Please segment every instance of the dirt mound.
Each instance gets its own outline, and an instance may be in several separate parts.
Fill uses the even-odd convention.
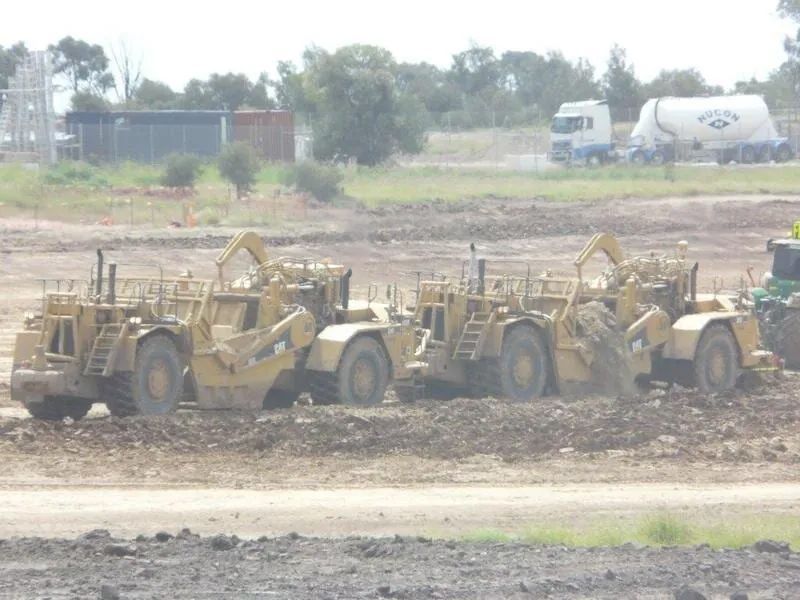
[[[308,599],[393,598],[399,599],[480,597],[491,598],[674,598],[691,583],[692,598],[728,598],[736,590],[757,597],[795,597],[800,555],[789,550],[777,553],[742,550],[714,550],[707,546],[688,548],[642,548],[630,544],[614,548],[573,548],[490,542],[464,542],[408,537],[319,539],[292,534],[283,537],[243,540],[233,536],[200,537],[185,529],[175,535],[165,533],[128,540],[113,539],[106,530],[95,530],[71,540],[32,538],[0,540],[0,595],[7,597],[39,597],[44,588],[51,597],[112,598],[168,597],[173,598],[218,597],[261,598],[266,590],[280,598]]]
[[[530,404],[516,404],[488,399],[458,399],[447,402],[429,400],[410,405],[392,403],[370,408],[341,407],[302,407],[266,413],[208,413],[185,411],[164,418],[97,418],[71,424],[0,418],[0,448],[34,454],[53,452],[81,455],[122,453],[129,448],[196,454],[224,452],[251,455],[306,457],[323,456],[372,457],[400,455],[439,459],[454,459],[491,454],[509,461],[559,455],[564,452],[588,454],[610,452],[641,458],[667,457],[695,460],[800,462],[800,403],[796,403],[797,376],[747,394],[744,390],[710,397],[691,391],[655,391],[647,395],[612,397],[587,396],[571,398],[547,397]]]
[[[623,333],[617,329],[616,316],[601,302],[593,301],[581,306],[578,311],[577,324],[578,333],[582,342],[595,355],[591,367],[593,388],[607,395],[635,396],[638,391],[629,367],[628,353]],[[572,396],[576,392],[567,390]]]

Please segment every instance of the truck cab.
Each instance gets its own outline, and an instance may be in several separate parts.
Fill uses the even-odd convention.
[[[606,100],[590,100],[586,101],[563,103],[553,118],[551,126],[549,159],[554,162],[571,163],[599,164],[612,160],[614,152],[613,134],[609,106]]]

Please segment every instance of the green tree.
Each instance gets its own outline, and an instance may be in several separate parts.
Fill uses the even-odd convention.
[[[176,108],[178,99],[176,94],[167,84],[145,78],[136,90],[134,97],[134,102],[138,108],[157,109],[155,110],[164,109]]]
[[[718,86],[712,86],[708,84],[702,74],[694,68],[688,69],[662,70],[657,77],[643,87],[643,96],[650,98],[654,98],[667,96],[688,97],[707,95],[718,95],[723,93],[723,89]]]
[[[247,108],[256,109],[273,109],[277,107],[275,100],[270,95],[269,90],[274,86],[267,73],[261,73],[258,79],[252,85],[244,104]]]
[[[633,65],[628,63],[626,50],[615,44],[611,50],[607,66],[607,70],[602,79],[603,92],[609,103],[613,118],[617,120],[626,120],[633,109],[638,110],[643,103],[642,86],[636,77]]]
[[[288,169],[284,177],[284,183],[293,186],[298,190],[309,193],[320,202],[328,202],[341,192],[340,185],[344,175],[335,167],[322,164],[311,161],[303,161]]]
[[[108,71],[109,61],[102,47],[96,44],[92,45],[82,40],[78,40],[68,35],[55,45],[50,45],[49,50],[53,57],[54,72],[63,76],[68,82],[74,94],[83,91],[89,91],[102,97],[114,84],[113,75]]]
[[[185,108],[194,109],[219,110],[237,110],[243,107],[259,109],[273,108],[276,103],[267,95],[270,82],[266,74],[262,74],[255,84],[245,75],[232,73],[222,74],[214,73],[206,81],[191,79],[184,89],[183,104]]]
[[[213,106],[211,107],[226,110],[237,110],[245,103],[252,91],[253,85],[247,76],[243,74],[235,74],[230,72],[226,74],[212,74],[209,78],[207,84],[211,97]]]
[[[307,51],[304,57],[305,66],[301,88],[303,101],[309,109],[309,116],[314,128],[314,151],[317,158],[324,160],[354,158],[359,164],[374,165],[383,161],[397,151],[409,153],[419,152],[423,146],[426,121],[424,107],[420,101],[400,91],[396,83],[396,64],[391,54],[386,49],[365,45],[352,45],[341,48],[332,54],[315,48]]]
[[[8,87],[10,78],[14,75],[16,68],[22,61],[27,56],[28,52],[24,42],[20,41],[13,45],[5,48],[0,44],[0,89],[7,89]],[[2,104],[2,98],[0,98],[0,104]]]
[[[193,78],[185,85],[181,101],[181,107],[187,109],[214,109],[212,96],[207,83],[199,79]]]
[[[106,111],[110,109],[110,105],[106,98],[88,90],[74,93],[71,98],[71,109],[78,112],[82,111],[93,112]]]
[[[277,105],[281,108],[291,110],[297,113],[307,116],[313,113],[315,108],[313,99],[309,98],[305,86],[304,74],[299,72],[294,64],[288,61],[279,61],[277,66],[278,80],[273,85],[276,95]],[[313,62],[313,49],[307,49],[304,55],[304,62]]]
[[[497,88],[501,77],[501,67],[491,47],[483,47],[473,44],[466,50],[454,55],[450,72],[452,78],[465,95],[474,95],[487,88]]]
[[[423,62],[421,63],[402,63],[397,65],[396,74],[396,85],[401,94],[415,97],[424,104],[425,108],[437,122],[441,124],[444,114],[461,109],[463,104],[462,99],[462,94],[458,86],[447,78],[447,74],[434,65]]]
[[[250,145],[243,142],[235,142],[224,147],[218,161],[218,168],[223,177],[236,186],[237,198],[242,198],[252,187],[255,182],[260,166],[255,150]]]
[[[777,11],[783,18],[789,18],[794,20],[800,22],[800,0],[779,0]]]
[[[190,154],[171,154],[166,157],[165,170],[161,178],[162,185],[169,187],[193,187],[202,169],[202,165],[198,157]]]
[[[536,107],[539,117],[548,117],[553,114],[563,102],[579,100],[594,99],[602,96],[595,75],[594,67],[586,59],[580,59],[574,63],[570,62],[560,52],[550,52],[545,57],[532,52],[505,52],[501,58],[504,85],[518,96],[523,105],[530,108]]]

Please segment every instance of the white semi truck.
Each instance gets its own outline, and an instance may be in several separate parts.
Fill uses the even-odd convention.
[[[614,160],[616,156],[612,125],[608,103],[604,100],[588,100],[577,102],[570,102],[562,104],[552,121],[551,127],[549,160],[554,162],[573,163],[583,163],[595,165]]]
[[[780,137],[771,119],[767,105],[759,95],[736,95],[730,96],[682,98],[668,97],[648,100],[642,108],[639,120],[632,132],[627,151],[628,161],[638,164],[660,164],[677,158],[690,159],[704,156],[725,164],[732,161],[747,163],[776,161],[781,162],[789,160],[794,154],[787,138]]]

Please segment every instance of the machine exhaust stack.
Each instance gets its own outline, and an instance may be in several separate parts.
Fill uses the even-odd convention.
[[[96,290],[96,294],[98,297],[102,294],[103,276],[104,259],[102,250],[98,248],[97,251],[97,269]]]
[[[107,303],[113,305],[115,302],[115,298],[116,273],[117,263],[109,263],[108,268],[108,288]]]
[[[343,309],[347,310],[349,306],[350,284],[350,279],[352,275],[352,269],[348,269],[342,276],[341,281],[341,305]]]

